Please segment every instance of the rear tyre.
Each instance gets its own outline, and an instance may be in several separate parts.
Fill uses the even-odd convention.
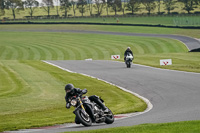
[[[85,126],[91,126],[92,125],[92,121],[88,114],[86,112],[86,115],[84,114],[82,109],[78,109],[75,113],[76,115],[77,121],[84,125]]]

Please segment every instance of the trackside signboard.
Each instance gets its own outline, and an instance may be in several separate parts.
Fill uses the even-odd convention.
[[[120,59],[120,55],[111,55],[111,59]]]
[[[160,65],[172,65],[172,59],[163,59],[161,60],[160,61]]]

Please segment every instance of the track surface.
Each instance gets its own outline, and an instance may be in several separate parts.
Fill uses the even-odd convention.
[[[180,121],[195,120],[200,120],[200,86],[200,74],[196,73],[192,73],[160,69],[138,65],[133,65],[132,68],[126,68],[124,63],[120,62],[110,61],[47,61],[49,62],[72,71],[89,75],[102,79],[125,88],[138,94],[150,100],[153,105],[153,109],[148,112],[144,114],[116,121],[110,125],[102,124],[98,125],[94,125],[90,127],[84,127],[81,125],[69,125],[65,127],[60,128],[37,130],[33,130],[33,132],[37,131],[42,132],[46,132],[51,133],[67,131],[75,131],[95,129],[116,127],[123,126],[128,126],[147,123],[160,123]]]

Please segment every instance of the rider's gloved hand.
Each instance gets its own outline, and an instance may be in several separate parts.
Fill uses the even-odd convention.
[[[69,110],[70,106],[70,103],[67,103],[66,105],[66,109],[67,107]]]

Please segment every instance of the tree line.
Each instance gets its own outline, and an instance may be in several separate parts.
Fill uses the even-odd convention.
[[[90,14],[90,16],[94,15],[93,10],[94,9],[96,9],[95,14],[95,15],[100,16],[105,8],[106,10],[107,15],[109,15],[109,11],[110,9],[115,12],[115,15],[117,15],[117,12],[122,12],[124,16],[126,10],[127,11],[131,11],[131,12],[134,16],[134,13],[142,9],[141,5],[143,5],[144,9],[148,12],[149,16],[153,10],[154,11],[157,6],[158,12],[157,10],[158,14],[161,14],[160,9],[162,3],[164,5],[164,9],[166,10],[168,14],[177,7],[177,2],[183,3],[182,11],[183,9],[189,13],[196,8],[198,8],[199,4],[200,4],[200,0],[53,0],[44,0],[40,3],[36,0],[24,0],[26,1],[18,0],[0,0],[0,16],[5,15],[5,9],[11,10],[12,12],[13,19],[17,18],[16,17],[16,13],[20,11],[21,10],[28,9],[30,17],[32,18],[35,11],[39,6],[42,7],[47,14],[47,16],[50,16],[50,12],[52,8],[56,7],[57,14],[59,17],[59,8],[63,11],[64,17],[67,17],[69,11],[71,10],[73,11],[73,15],[76,16],[76,12],[77,10],[81,13],[82,17],[84,13],[88,10]],[[56,2],[56,6],[54,5]]]

